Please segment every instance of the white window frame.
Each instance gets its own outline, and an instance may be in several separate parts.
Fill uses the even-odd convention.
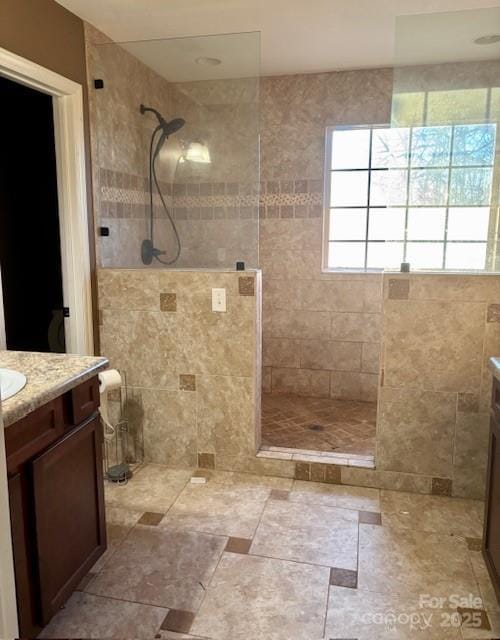
[[[331,165],[333,132],[337,130],[351,130],[384,129],[392,127],[389,123],[383,124],[376,123],[372,124],[348,125],[335,125],[326,127],[325,138],[324,181],[323,231],[322,254],[322,271],[326,273],[382,273],[386,271],[397,271],[397,269],[385,268],[355,267],[346,268],[329,266],[329,243],[331,200],[331,177],[332,169]],[[499,272],[488,269],[476,270],[466,269],[456,270],[444,269],[410,269],[421,274],[441,274],[498,275]],[[494,264],[496,256],[490,256],[489,263]],[[370,165],[367,179],[370,181],[372,169]],[[497,132],[497,147],[499,143],[500,128]],[[490,225],[496,226],[495,220],[490,220]],[[493,180],[496,175],[493,170]],[[446,238],[442,241],[446,244]],[[492,188],[495,188],[494,182]],[[367,208],[369,210],[369,201]],[[366,238],[363,242],[367,242]]]
[[[327,126],[325,133],[324,183],[323,229],[322,260],[322,269],[324,272],[339,273],[381,273],[385,270],[381,268],[351,268],[329,267],[328,263],[329,253],[329,244],[331,188],[331,170],[332,147],[333,132],[336,130],[346,130],[376,128],[388,128],[391,124],[338,125]]]

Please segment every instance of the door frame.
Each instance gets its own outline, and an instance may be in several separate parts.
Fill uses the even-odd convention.
[[[94,353],[92,310],[91,276],[86,181],[83,91],[81,85],[67,78],[0,47],[0,75],[51,96],[53,104],[60,233],[63,294],[63,304],[70,309],[70,317],[64,319],[65,327],[66,349],[68,353],[90,355]],[[0,348],[5,348],[5,332],[3,328],[3,305],[0,295]]]

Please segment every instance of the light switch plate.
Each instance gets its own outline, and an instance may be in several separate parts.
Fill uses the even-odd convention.
[[[226,288],[212,288],[212,312],[226,312]]]

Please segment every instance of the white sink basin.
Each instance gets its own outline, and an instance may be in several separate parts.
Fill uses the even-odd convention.
[[[0,368],[0,399],[3,401],[13,396],[23,389],[27,381],[26,376],[19,372],[11,369]]]

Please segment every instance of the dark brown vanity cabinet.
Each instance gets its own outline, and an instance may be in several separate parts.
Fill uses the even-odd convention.
[[[99,399],[96,377],[37,410],[5,430],[14,557],[20,634],[22,638],[34,638],[68,598],[106,548],[102,462],[102,439],[100,423],[97,411]]]
[[[496,593],[498,601],[500,602],[500,383],[494,378],[492,407],[490,425],[489,455],[488,464],[485,516],[483,548],[483,553]]]

